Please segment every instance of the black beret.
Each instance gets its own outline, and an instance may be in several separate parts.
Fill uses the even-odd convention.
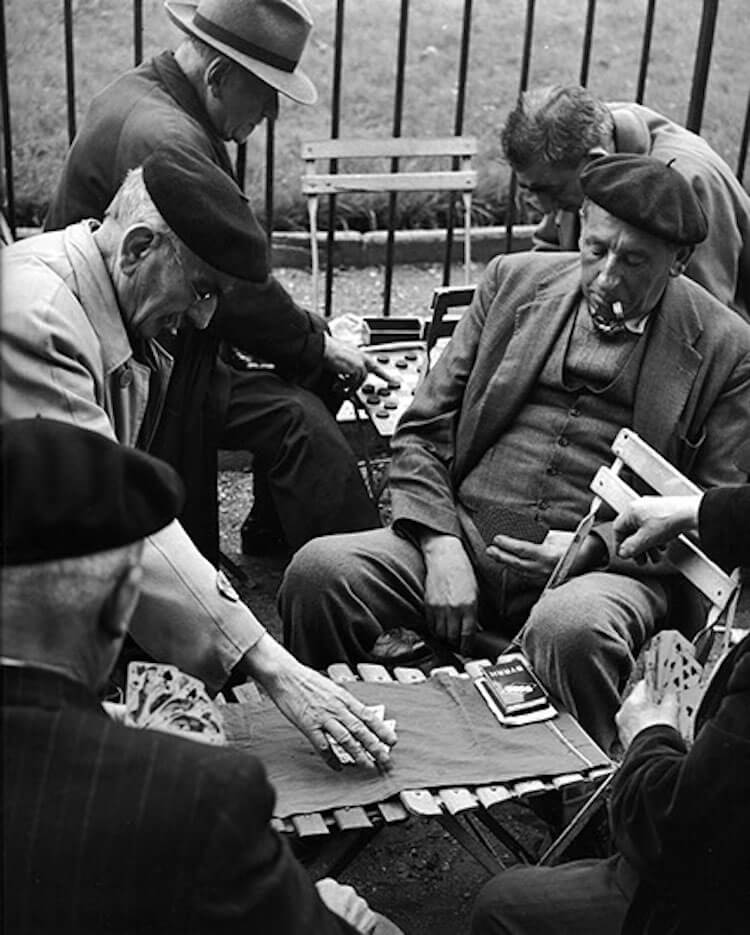
[[[702,205],[686,178],[672,167],[651,156],[628,154],[613,154],[594,159],[584,168],[580,176],[580,184],[586,197],[616,217],[659,238],[674,244],[691,246],[704,240],[708,232],[708,224]]]
[[[184,494],[181,481],[172,468],[155,458],[135,449],[123,446],[98,433],[67,423],[40,418],[5,421],[0,426],[0,488],[4,497],[0,524],[0,562],[3,566],[35,563],[82,556],[131,544],[168,525],[181,509]]]
[[[165,144],[149,155],[142,166],[144,184],[150,196],[166,223],[179,239],[195,254],[214,269],[244,280],[261,281],[268,277],[267,242],[265,235],[240,188],[229,175],[196,149]]]

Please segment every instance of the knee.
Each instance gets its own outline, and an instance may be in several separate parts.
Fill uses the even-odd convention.
[[[343,578],[338,572],[346,557],[346,550],[339,541],[342,536],[330,535],[313,539],[300,548],[294,555],[284,574],[279,592],[279,604],[282,611],[293,602],[302,600],[306,603],[314,602],[332,591]]]
[[[602,619],[602,610],[594,599],[581,600],[579,596],[560,588],[547,594],[533,607],[524,631],[524,645],[531,650],[548,652],[553,649],[555,655],[563,664],[593,651],[597,647]]]

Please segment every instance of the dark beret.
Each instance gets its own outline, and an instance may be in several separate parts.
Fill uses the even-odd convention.
[[[704,240],[708,232],[708,224],[702,205],[687,179],[672,167],[651,156],[628,154],[613,154],[594,159],[584,168],[580,176],[580,184],[586,197],[616,217],[663,240],[679,245],[691,246]]]
[[[268,277],[267,242],[265,235],[240,188],[229,175],[195,148],[165,145],[152,152],[142,165],[144,183],[151,198],[168,226],[191,251],[214,269],[244,280],[261,281]]]
[[[155,458],[135,449],[123,446],[98,433],[67,423],[41,418],[6,421],[0,425],[0,488],[4,497],[0,524],[0,562],[3,566],[35,563],[82,556],[131,544],[163,528],[174,519],[182,507],[183,495],[182,482],[172,468]]]

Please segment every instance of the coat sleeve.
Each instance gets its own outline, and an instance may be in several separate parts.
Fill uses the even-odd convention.
[[[195,931],[215,935],[247,935],[251,932],[266,932],[278,935],[342,935],[356,932],[350,925],[327,909],[305,870],[294,857],[285,841],[270,826],[275,795],[257,758],[223,751],[218,754],[221,761],[206,779],[206,795],[211,804],[204,817],[210,825],[206,847],[202,851],[194,895]]]
[[[653,726],[640,732],[632,742],[615,781],[612,802],[612,819],[617,847],[643,877],[653,883],[679,883],[681,887],[722,888],[735,878],[739,862],[746,866],[747,831],[750,826],[750,801],[747,795],[747,778],[750,770],[750,644],[727,663],[733,666],[725,694],[716,714],[704,724],[689,752],[676,730],[665,726]]]
[[[702,499],[699,514],[699,532],[701,544],[709,556],[722,566],[730,568],[740,565],[750,565],[750,484],[713,488],[707,492]]]
[[[392,459],[390,477],[394,525],[397,530],[409,523],[416,523],[438,532],[459,536],[461,531],[455,507],[452,476],[457,427],[467,383],[472,372],[488,311],[497,291],[497,283],[502,262],[501,256],[490,264],[478,288],[471,305],[461,319],[450,342],[417,392],[413,402],[402,416],[392,441]]]

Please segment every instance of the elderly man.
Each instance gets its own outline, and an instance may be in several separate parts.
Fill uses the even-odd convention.
[[[2,315],[0,320],[1,418],[48,417],[76,423],[131,446],[149,449],[163,407],[172,360],[156,338],[166,329],[176,331],[189,320],[198,329],[207,327],[220,296],[245,274],[246,250],[254,235],[253,220],[244,197],[228,176],[196,152],[164,147],[128,175],[101,224],[91,220],[20,242],[2,250]],[[156,660],[170,662],[203,680],[211,691],[218,691],[231,675],[256,678],[323,754],[329,749],[323,730],[353,747],[360,763],[367,760],[360,741],[379,758],[387,759],[387,743],[394,738],[380,720],[368,718],[368,710],[321,675],[303,667],[271,637],[175,522],[148,540],[144,558],[143,594],[133,621],[133,638]]]
[[[169,525],[181,505],[182,491],[178,476],[164,463],[94,432],[52,419],[11,420],[0,425],[0,468],[2,472],[2,661],[4,887],[2,916],[6,933],[177,933],[198,932],[349,933],[398,932],[350,889],[327,879],[316,889],[270,824],[274,795],[260,762],[251,755],[111,722],[97,700],[120,648],[138,598],[144,541]]]
[[[708,237],[697,247],[684,273],[703,286],[720,301],[750,319],[750,198],[728,166],[703,139],[648,108],[632,103],[604,103],[580,86],[550,86],[526,91],[508,116],[501,135],[505,157],[516,172],[521,188],[545,215],[536,233],[537,246],[548,249],[577,250],[580,229],[578,213],[583,197],[578,177],[585,164],[604,153],[648,154],[674,166],[691,184],[705,211],[709,226]]]
[[[494,878],[479,895],[472,922],[473,935],[544,935],[573,932],[583,935],[689,933],[745,933],[750,915],[750,891],[747,885],[747,843],[750,832],[750,801],[747,790],[750,767],[750,635],[730,651],[711,681],[696,716],[695,742],[689,749],[677,729],[676,696],[670,690],[658,701],[643,681],[637,684],[616,717],[626,755],[614,783],[610,823],[618,852],[612,859],[580,861],[554,868],[511,871]],[[715,488],[696,498],[643,498],[634,502],[614,523],[615,538],[620,556],[632,558],[688,529],[699,533],[701,545],[714,560],[729,567],[750,562],[750,486]]]
[[[498,257],[489,264],[472,304],[396,429],[391,470],[393,529],[316,540],[300,551],[288,569],[279,595],[286,643],[298,657],[316,666],[339,659],[363,660],[383,630],[397,626],[429,631],[457,646],[480,626],[513,636],[525,620],[521,643],[543,681],[606,750],[615,742],[614,715],[638,650],[667,612],[673,582],[665,568],[647,571],[608,553],[608,528],[603,527],[585,541],[572,579],[542,595],[543,585],[590,504],[589,482],[599,465],[610,460],[609,446],[621,426],[629,426],[696,482],[706,486],[736,481],[740,475],[728,455],[750,429],[750,327],[681,274],[693,245],[707,234],[703,210],[682,175],[652,157],[611,155],[590,164],[580,178],[585,195],[580,255],[533,253]]]
[[[243,549],[251,553],[285,545],[292,551],[316,535],[378,527],[379,514],[367,494],[354,457],[327,406],[341,402],[333,384],[340,373],[354,386],[373,365],[367,355],[328,336],[323,319],[297,307],[282,286],[269,274],[267,238],[256,223],[256,237],[247,245],[245,284],[221,300],[213,326],[203,333],[187,329],[169,347],[175,358],[174,370],[151,450],[174,466],[187,484],[187,499],[181,520],[203,553],[215,563],[218,557],[216,473],[217,448],[253,451],[254,507],[242,530]],[[174,53],[167,51],[117,79],[94,99],[69,153],[46,220],[46,229],[58,229],[87,218],[101,218],[128,170],[136,167],[166,139],[178,147],[194,147],[234,179],[225,141],[243,142],[261,120],[277,116],[279,93],[306,105],[316,101],[315,87],[298,66],[312,23],[300,0],[203,0],[166,4],[167,13],[186,36]],[[275,365],[275,369],[236,369],[217,356],[220,338]]]

